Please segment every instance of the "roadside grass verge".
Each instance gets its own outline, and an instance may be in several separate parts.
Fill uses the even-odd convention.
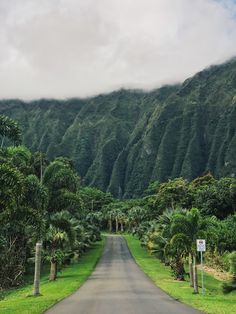
[[[58,274],[58,279],[54,282],[48,282],[48,275],[41,278],[41,282],[40,291],[42,295],[37,297],[31,296],[33,287],[32,283],[20,288],[8,290],[3,293],[3,300],[0,301],[0,313],[7,314],[37,314],[42,313],[47,309],[59,301],[68,296],[78,289],[86,280],[89,277],[102,253],[105,241],[104,236],[102,241],[96,242],[91,249],[82,256],[78,262],[64,268],[62,272]]]
[[[236,293],[234,292],[227,295],[224,295],[221,290],[222,281],[218,280],[206,273],[204,275],[205,294],[204,299],[202,299],[201,288],[198,295],[193,294],[193,289],[189,287],[189,281],[180,282],[174,280],[171,276],[170,268],[162,264],[156,257],[151,255],[145,248],[141,247],[139,240],[131,235],[125,235],[129,248],[135,260],[142,270],[153,280],[155,284],[174,298],[206,313],[211,314],[223,314],[236,313]],[[201,275],[199,271],[199,282],[201,285]]]

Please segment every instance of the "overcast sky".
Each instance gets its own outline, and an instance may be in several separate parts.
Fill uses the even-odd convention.
[[[90,0],[0,0],[0,98],[18,98],[29,99],[45,97],[61,98],[76,97],[82,97],[110,91],[123,87],[148,89],[155,88],[167,83],[172,83],[181,81],[209,65],[222,62],[236,55],[236,1],[229,0]]]

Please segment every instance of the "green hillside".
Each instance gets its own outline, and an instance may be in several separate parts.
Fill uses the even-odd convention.
[[[71,99],[63,101],[51,100],[41,100],[29,102],[24,102],[17,100],[6,100],[0,102],[0,114],[5,114],[20,122],[22,128],[24,143],[34,151],[41,150],[45,152],[51,157],[62,155],[72,158],[85,183],[110,191],[116,196],[129,198],[140,195],[151,181],[155,180],[164,181],[170,178],[182,176],[191,179],[210,171],[217,177],[224,176],[236,176],[236,58],[229,62],[219,66],[214,66],[199,73],[177,86],[168,86],[149,92],[122,90],[108,94],[86,99]]]

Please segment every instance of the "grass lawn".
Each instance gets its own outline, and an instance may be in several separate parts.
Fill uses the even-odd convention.
[[[222,282],[216,279],[208,274],[204,273],[205,295],[204,300],[202,300],[201,289],[199,295],[193,294],[193,289],[189,287],[189,282],[187,281],[183,282],[175,281],[171,276],[170,268],[165,266],[155,257],[150,255],[148,251],[140,246],[140,241],[136,238],[130,235],[125,235],[129,248],[138,265],[155,283],[158,286],[174,298],[182,302],[190,305],[206,313],[213,314],[231,314],[236,313],[236,291],[227,295],[222,294],[221,287]],[[199,274],[199,284],[201,282],[200,273]]]
[[[42,277],[40,290],[42,295],[37,297],[30,296],[32,293],[32,284],[29,284],[21,288],[9,290],[5,292],[4,299],[0,301],[0,313],[7,314],[30,314],[41,313],[60,300],[71,294],[83,284],[93,270],[103,250],[105,240],[103,240],[94,244],[94,245],[86,254],[82,256],[79,262],[64,268],[62,272],[58,274],[58,279],[54,282],[48,282],[48,275]]]

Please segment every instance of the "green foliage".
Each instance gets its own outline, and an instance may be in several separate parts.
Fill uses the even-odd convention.
[[[95,211],[101,211],[103,207],[107,205],[113,201],[113,198],[111,194],[109,193],[105,193],[98,189],[90,187],[84,187],[80,189],[79,194],[80,197],[83,204],[83,206],[86,210]]]
[[[47,193],[45,189],[39,185],[38,179],[33,176],[28,177],[24,177],[22,173],[16,168],[8,164],[0,164],[0,192],[1,196],[0,207],[0,245],[1,249],[0,260],[0,288],[17,285],[22,282],[24,272],[26,263],[28,249],[30,249],[32,244],[42,232],[43,224],[43,212],[46,205]]]
[[[148,187],[145,191],[145,195],[153,195],[157,193],[160,187],[160,182],[158,181],[153,181],[155,182],[151,182]]]
[[[60,160],[57,159],[51,163],[46,169],[44,175],[43,181],[44,183],[49,189],[54,190],[66,189],[72,192],[76,192],[77,191],[79,182],[79,178],[71,168],[70,163],[69,165],[66,161],[59,159]]]
[[[0,208],[1,212],[12,210],[14,209],[14,208],[19,202],[23,194],[24,184],[23,180],[23,176],[18,169],[14,168],[7,164],[1,164],[0,167],[0,188],[1,186],[0,195]]]
[[[39,241],[43,242],[45,260],[50,260],[51,266],[51,272],[50,279],[55,280],[57,276],[58,267],[62,267],[66,263],[70,263],[72,259],[76,259],[92,246],[93,242],[100,239],[101,218],[99,212],[104,204],[108,204],[112,198],[110,194],[93,189],[84,190],[80,194],[80,178],[74,168],[73,162],[65,157],[59,157],[49,163],[46,155],[40,152],[33,154],[24,146],[0,148],[0,251],[0,289],[21,285],[27,268],[34,255],[35,243]],[[94,211],[90,212],[89,201],[94,200]],[[15,124],[6,118],[2,120]]]
[[[77,193],[79,188],[80,179],[73,168],[72,165],[68,159],[58,158],[55,161],[51,162],[45,170],[43,178],[43,182],[49,191],[49,203],[48,208],[49,212],[55,212],[63,210],[67,210],[71,212],[75,212],[77,210],[81,207],[81,199]]]
[[[13,147],[11,146],[6,149],[6,155],[8,159],[12,164],[15,168],[16,167],[22,172],[26,173],[30,171],[29,169],[30,165],[31,157],[31,153],[27,148],[23,146],[21,146]]]
[[[176,178],[178,179],[170,180],[165,183],[160,184],[159,188],[155,196],[154,204],[154,208],[157,212],[157,214],[159,214],[163,213],[166,209],[171,208],[173,209],[179,206],[188,207],[190,202],[190,197],[188,187],[188,182],[185,180],[181,178]]]
[[[48,192],[45,186],[44,186],[40,183],[38,178],[34,175],[30,175],[25,178],[25,187],[24,198],[26,206],[37,209],[40,211],[44,211],[47,207],[48,201]]]
[[[4,115],[0,115],[0,137],[2,138],[1,147],[3,147],[4,143],[4,139],[7,138],[11,140],[14,144],[18,145],[21,141],[21,133],[18,125],[15,121],[8,117]]]
[[[229,293],[236,290],[236,251],[234,252],[232,252],[229,257],[230,263],[230,272],[231,272],[233,277],[231,281],[223,283],[222,288],[224,293]]]
[[[48,165],[49,165],[49,161],[46,155],[47,154],[45,154],[41,152],[36,152],[32,154],[31,161],[31,167],[32,173],[36,175],[40,180],[41,182],[45,170]]]
[[[213,250],[208,250],[204,255],[205,263],[206,261],[207,265],[219,271],[228,272],[229,272],[230,267],[229,258],[230,253],[226,251],[222,254],[217,251],[218,250],[212,251]]]
[[[150,185],[150,191],[148,196],[145,196],[139,204],[136,217],[136,207],[129,207],[125,214],[130,225],[126,224],[126,230],[133,231],[139,238],[143,246],[145,246],[163,262],[167,265],[171,266],[174,277],[179,280],[183,280],[185,272],[184,263],[188,258],[190,267],[192,267],[192,260],[197,259],[196,248],[196,240],[200,238],[205,238],[207,242],[207,247],[206,260],[208,264],[221,270],[229,271],[229,253],[236,249],[235,242],[236,244],[235,232],[236,224],[234,212],[234,189],[235,179],[231,178],[214,179],[209,173],[207,176],[197,178],[190,183],[186,180],[179,178],[160,184],[157,182]],[[195,209],[196,204],[200,207]],[[224,254],[224,258],[220,256]]]
[[[236,178],[221,178],[220,180],[216,180],[212,179],[206,185],[205,181],[203,184],[194,185],[194,181],[192,184],[193,188],[194,199],[194,203],[201,211],[205,215],[213,215],[217,217],[222,219],[235,212],[235,197],[236,193],[234,189],[236,182]]]

